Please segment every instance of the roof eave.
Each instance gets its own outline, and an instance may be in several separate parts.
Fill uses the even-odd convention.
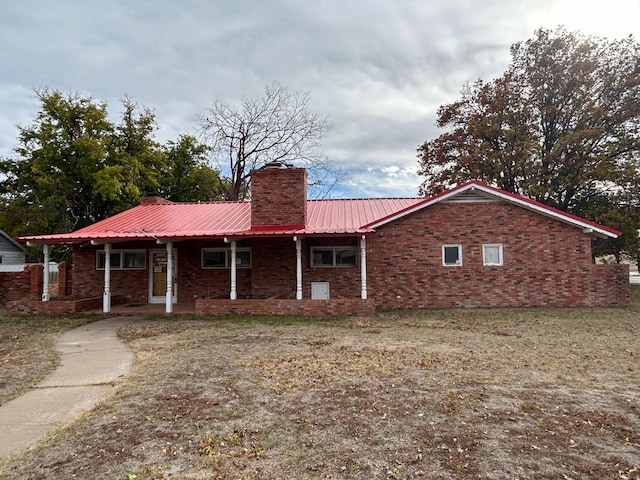
[[[468,190],[476,189],[505,201],[550,217],[582,229],[584,233],[601,238],[618,238],[622,233],[596,223],[556,209],[527,198],[476,181],[472,181],[460,185],[452,189],[432,197],[426,198],[423,202],[395,213],[365,226],[374,229],[434,204],[455,196]]]
[[[508,202],[516,204],[522,207],[556,219],[565,223],[581,228],[584,233],[601,238],[618,238],[622,233],[618,231],[588,220],[543,204],[534,200],[480,183],[476,182],[469,186],[470,189],[476,188],[489,194],[494,195]]]

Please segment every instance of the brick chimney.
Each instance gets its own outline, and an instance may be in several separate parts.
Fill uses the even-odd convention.
[[[161,204],[169,204],[173,203],[173,202],[161,197],[155,196],[145,196],[147,197],[142,197],[140,200],[140,205]]]
[[[251,220],[252,228],[277,227],[304,227],[306,223],[307,191],[307,174],[305,168],[292,168],[276,162],[265,165],[262,169],[251,170]]]

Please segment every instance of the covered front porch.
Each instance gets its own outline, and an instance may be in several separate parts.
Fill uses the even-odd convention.
[[[367,301],[366,239],[364,235],[304,237],[295,235],[277,236],[267,234],[250,238],[207,238],[176,241],[166,240],[122,242],[94,241],[73,245],[72,298],[54,298],[50,295],[46,267],[43,273],[41,306],[37,308],[32,301],[19,307],[30,311],[72,313],[87,311],[121,315],[193,314],[198,315],[301,315],[306,316],[371,314],[374,309],[373,302]],[[43,249],[45,260],[50,256],[50,245],[44,244]]]

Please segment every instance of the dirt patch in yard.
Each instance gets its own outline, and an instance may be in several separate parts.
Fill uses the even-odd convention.
[[[368,318],[325,320],[287,318],[178,320],[163,318],[136,321],[120,332],[138,356],[134,369],[110,399],[26,453],[0,464],[0,478],[47,479],[89,478],[140,479],[445,479],[545,479],[640,479],[640,352],[638,348],[639,290],[635,288],[633,306],[628,309],[491,309],[391,312]]]

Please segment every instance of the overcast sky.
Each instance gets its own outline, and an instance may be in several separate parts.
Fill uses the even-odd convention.
[[[231,104],[245,97],[260,98],[266,85],[277,82],[294,91],[310,92],[312,112],[328,117],[331,125],[323,144],[326,155],[348,171],[349,179],[332,196],[415,196],[421,179],[417,172],[416,147],[442,133],[434,127],[437,107],[458,99],[462,85],[478,78],[490,80],[502,74],[509,62],[509,45],[530,38],[539,27],[554,28],[559,25],[610,38],[640,37],[640,0],[179,0],[5,0],[0,15],[0,156],[10,156],[16,144],[17,125],[28,125],[39,108],[32,91],[40,87],[87,94],[108,104],[113,121],[119,118],[122,97],[126,95],[139,104],[155,110],[159,127],[157,138],[161,143],[195,131],[198,119],[216,99]]]

